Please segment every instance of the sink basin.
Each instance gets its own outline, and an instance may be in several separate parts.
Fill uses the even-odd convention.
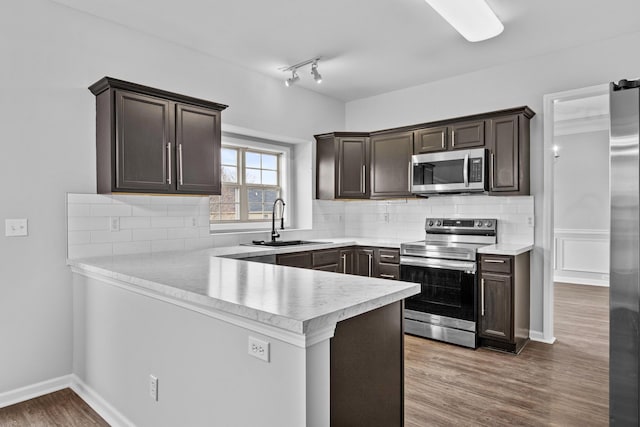
[[[326,242],[305,241],[301,240],[284,240],[272,242],[273,241],[261,241],[256,240],[252,241],[252,245],[267,246],[292,246],[310,244],[317,244],[328,243]]]

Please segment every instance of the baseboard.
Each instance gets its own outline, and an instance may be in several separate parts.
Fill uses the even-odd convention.
[[[534,331],[530,331],[530,340],[533,341],[540,342],[548,344],[554,344],[556,340],[555,336],[551,338],[550,339],[546,338],[542,332]]]
[[[602,279],[582,277],[570,276],[554,275],[554,282],[561,283],[577,284],[582,285],[594,286],[605,287],[609,287],[609,279]]]
[[[71,374],[59,377],[6,392],[0,394],[0,408],[2,408],[47,394],[69,387],[71,382]]]
[[[70,377],[70,388],[79,396],[95,411],[109,424],[113,427],[134,427],[136,425],[127,418],[103,398],[94,390],[73,373]]]

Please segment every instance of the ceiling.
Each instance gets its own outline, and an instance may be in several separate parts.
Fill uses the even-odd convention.
[[[496,38],[477,43],[469,43],[451,27],[423,0],[267,0],[135,0],[52,0],[59,3],[189,47],[248,69],[282,80],[289,76],[278,69],[318,56],[322,57],[318,68],[324,79],[321,85],[314,84],[309,67],[300,70],[300,80],[296,85],[342,100],[348,101],[434,81],[505,63],[640,31],[640,0],[486,0],[505,25],[505,31]]]

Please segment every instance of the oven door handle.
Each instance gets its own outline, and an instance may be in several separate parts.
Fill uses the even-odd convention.
[[[447,260],[427,258],[409,257],[401,257],[400,262],[401,265],[406,265],[420,267],[435,268],[462,271],[474,274],[476,273],[476,263],[472,262],[452,260]]]

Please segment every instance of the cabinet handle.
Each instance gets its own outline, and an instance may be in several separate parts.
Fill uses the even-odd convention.
[[[384,274],[380,274],[381,279],[382,278],[391,279],[395,279],[395,276],[394,275]]]
[[[468,187],[469,185],[468,168],[469,170],[469,154],[466,154],[464,158],[463,171],[463,179],[465,187]]]
[[[362,179],[361,190],[363,194],[366,193],[366,185],[365,178],[366,174],[365,169],[365,165],[362,165]]]
[[[484,259],[483,262],[490,263],[505,263],[505,260],[499,259]]]
[[[345,274],[347,273],[346,268],[346,256],[347,258],[346,254],[344,254],[340,257],[342,258],[343,266],[343,274]]]
[[[178,165],[179,175],[179,184],[183,186],[183,163],[182,148],[182,144],[178,144],[178,153],[179,161]]]
[[[484,279],[481,279],[481,315],[483,318],[485,313],[484,294],[484,283],[485,283]]]
[[[372,277],[372,258],[373,258],[371,254],[368,254],[368,265],[369,269],[368,274],[369,277]]]
[[[396,258],[392,255],[385,255],[381,254],[380,257],[383,258],[387,259],[391,259]]]
[[[455,135],[455,130],[452,130],[451,133],[451,144],[452,148],[455,148],[455,140],[456,142]],[[443,142],[443,147],[441,148],[445,148],[444,145],[444,140]]]
[[[172,175],[171,158],[171,142],[168,142],[166,146],[168,166],[167,170],[168,174],[167,182],[168,184],[172,184],[171,175]]]
[[[411,187],[413,182],[413,172],[412,163],[413,162],[409,161],[408,166],[408,191],[411,191]]]
[[[495,169],[494,162],[494,153],[492,152],[490,156],[490,190],[493,190],[494,186],[494,167]]]

